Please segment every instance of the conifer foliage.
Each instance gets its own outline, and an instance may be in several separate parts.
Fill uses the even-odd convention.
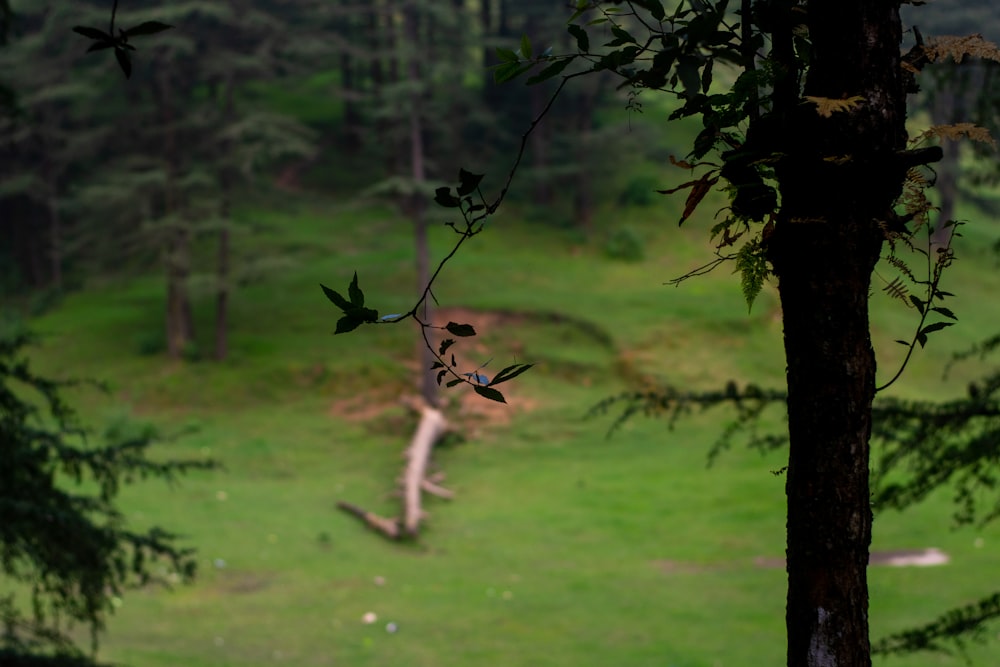
[[[50,380],[36,374],[25,359],[24,348],[32,341],[25,332],[9,328],[0,339],[0,439],[4,463],[0,467],[0,570],[4,579],[15,584],[0,599],[0,663],[7,665],[88,665],[92,660],[71,642],[67,632],[80,623],[89,628],[95,650],[98,634],[126,588],[157,583],[169,585],[190,579],[196,570],[192,550],[180,546],[175,535],[157,526],[140,532],[129,527],[114,501],[125,484],[152,477],[172,481],[190,470],[211,468],[214,464],[207,461],[161,461],[149,457],[149,448],[156,440],[156,433],[148,428],[120,426],[98,435],[87,430],[60,394],[75,382]]]

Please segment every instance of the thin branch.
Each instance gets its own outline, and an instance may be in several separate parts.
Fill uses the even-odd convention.
[[[717,258],[703,265],[665,283],[665,285],[679,286],[683,282],[691,278],[708,274],[716,268],[727,261],[733,260],[737,257],[734,253],[729,255],[718,255]]]

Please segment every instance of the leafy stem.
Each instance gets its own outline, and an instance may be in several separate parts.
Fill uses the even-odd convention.
[[[934,301],[938,302],[953,294],[939,290],[939,285],[945,269],[951,264],[954,258],[954,252],[951,245],[956,233],[956,227],[962,223],[951,221],[950,226],[950,234],[946,244],[937,249],[937,259],[932,264],[930,241],[933,231],[928,228],[929,248],[925,254],[927,258],[927,267],[929,280],[927,280],[926,300],[922,301],[916,296],[910,295],[910,302],[920,311],[921,315],[911,341],[896,341],[907,346],[907,352],[897,372],[884,384],[875,389],[876,394],[886,389],[899,379],[907,366],[918,343],[921,348],[926,344],[928,334],[952,326],[953,322],[941,321],[925,325],[928,316],[933,311],[953,320],[957,319],[949,309],[933,305]]]

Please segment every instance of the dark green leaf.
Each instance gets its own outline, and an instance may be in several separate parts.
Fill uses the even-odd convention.
[[[491,400],[502,403],[506,403],[505,399],[502,393],[497,390],[487,386],[475,385],[474,389],[477,394]]]
[[[907,341],[899,339],[898,339],[894,341],[896,342],[907,347],[911,344]]]
[[[445,366],[445,364],[439,361],[435,361],[430,368],[430,370],[433,370],[446,367]]]
[[[590,9],[589,2],[586,0],[578,0],[574,12],[568,20],[567,23],[572,23],[589,9]]]
[[[921,299],[914,295],[909,295],[909,299],[921,314],[923,314],[925,305]]]
[[[572,23],[567,29],[569,33],[575,37],[577,41],[578,50],[583,53],[589,53],[589,39],[585,30],[580,26]]]
[[[84,26],[76,26],[71,29],[76,33],[95,40],[113,43],[115,42],[114,38],[101,30],[95,28]]]
[[[713,67],[714,59],[709,58],[706,62],[703,69],[701,80],[702,92],[707,93],[711,85],[713,76]]]
[[[131,60],[127,50],[120,48],[115,48],[114,50],[116,58],[120,67],[127,78],[130,78],[132,69]]]
[[[346,312],[351,306],[347,300],[337,292],[322,284],[321,283],[321,288],[329,300],[342,310]]]
[[[339,319],[336,326],[335,334],[339,334],[349,332],[355,329],[362,324],[362,320],[359,318],[352,315],[346,315]]]
[[[459,207],[461,203],[460,199],[452,194],[450,188],[445,186],[436,188],[435,193],[434,201],[441,206],[451,208]]]
[[[352,281],[349,286],[349,296],[351,304],[356,307],[359,308],[363,307],[365,299],[362,291],[358,285],[358,279],[357,272],[355,272]]]
[[[475,191],[479,185],[484,176],[483,174],[475,174],[460,168],[459,176],[460,184],[457,190],[459,197],[463,197]]]
[[[441,342],[439,349],[439,355],[443,356],[450,347],[455,343],[455,339],[446,339]]]
[[[114,47],[116,45],[111,42],[95,42],[87,49],[87,53]]]
[[[495,50],[498,57],[503,63],[518,63],[520,59],[517,53],[509,49],[498,47]]]
[[[760,292],[767,274],[766,259],[758,241],[752,240],[744,244],[737,254],[736,260],[737,270],[741,272],[741,288],[750,310],[756,297]]]
[[[532,59],[533,53],[532,46],[528,37],[526,34],[522,34],[520,42],[520,47],[521,55],[526,59]]]
[[[561,73],[570,63],[575,56],[572,56],[556,60],[544,68],[539,72],[526,80],[526,85],[533,85],[544,81],[554,77]]]
[[[442,370],[438,372],[437,377],[437,383],[439,387],[444,377],[447,373],[449,371],[445,370]]]
[[[532,68],[532,63],[525,64],[515,63],[505,63],[494,69],[494,79],[495,83],[502,83],[511,80]]]
[[[635,39],[629,32],[618,26],[615,26],[610,29],[616,39],[608,45],[615,46],[630,43],[636,43]]]
[[[465,382],[465,380],[459,378],[449,381],[446,385],[446,387],[450,388],[455,386],[461,383]]]
[[[927,334],[935,332],[943,329],[950,326],[953,326],[954,322],[936,322],[923,327],[918,335],[926,336]]]
[[[949,318],[953,319],[957,321],[958,319],[951,310],[945,307],[933,307],[932,310]]]
[[[677,73],[681,81],[687,95],[692,96],[698,93],[700,89],[701,81],[698,69],[701,63],[699,58],[692,56],[682,56],[679,60],[677,66]]]
[[[665,17],[665,10],[660,0],[643,0],[637,4],[645,7],[657,21],[662,21]]]
[[[475,336],[476,334],[475,330],[472,325],[466,324],[460,324],[453,322],[449,322],[445,327],[448,332],[455,336],[462,337],[466,337]]]
[[[503,369],[499,372],[488,385],[493,386],[512,379],[532,368],[533,364],[514,364]]]
[[[173,26],[157,21],[147,21],[124,31],[124,34],[129,37],[140,35],[147,35],[154,34],[173,28]]]

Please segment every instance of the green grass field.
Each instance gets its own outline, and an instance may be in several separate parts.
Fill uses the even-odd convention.
[[[282,267],[240,290],[232,300],[232,358],[225,362],[172,363],[139,352],[161,330],[162,282],[156,274],[82,290],[32,324],[45,337],[33,356],[40,371],[109,380],[111,396],[80,390],[72,396],[93,425],[128,411],[173,432],[194,426],[197,432],[157,446],[156,455],[217,458],[225,470],[191,475],[174,488],[155,482],[128,488],[122,502],[135,525],[159,524],[181,533],[199,552],[200,574],[194,585],[135,591],[125,597],[101,645],[101,658],[138,667],[300,665],[448,667],[645,666],[667,667],[774,666],[784,662],[784,571],[755,563],[784,555],[784,524],[782,454],[733,449],[707,469],[705,455],[725,424],[725,413],[696,414],[669,430],[664,422],[638,418],[607,438],[611,417],[582,419],[592,404],[627,387],[623,367],[684,386],[709,388],[731,379],[779,387],[783,376],[780,317],[774,288],[768,286],[749,315],[736,277],[725,268],[676,288],[662,284],[711,258],[704,220],[676,229],[678,199],[647,209],[599,211],[595,241],[524,220],[510,207],[448,267],[435,293],[445,307],[509,313],[481,335],[454,348],[473,367],[493,355],[492,370],[517,360],[538,366],[508,386],[508,408],[452,397],[447,414],[467,438],[438,450],[434,461],[457,496],[453,502],[429,499],[426,528],[418,544],[389,544],[334,507],[341,498],[388,515],[395,514],[394,481],[415,422],[397,398],[414,390],[415,332],[408,324],[331,336],[337,314],[318,289],[320,281],[342,291],[356,269],[370,304],[384,313],[404,311],[415,288],[409,226],[390,209],[304,197],[275,211],[239,212],[258,232],[240,240],[243,248],[283,256]],[[1000,587],[996,569],[1000,530],[952,530],[947,492],[910,511],[876,516],[875,550],[939,547],[952,557],[947,565],[927,569],[873,567],[870,572],[873,637],[908,627]],[[999,328],[990,300],[1000,287],[994,259],[986,250],[998,229],[978,222],[965,228],[960,260],[945,282],[961,324],[932,338],[893,392],[911,397],[954,396],[979,369],[968,363],[940,381],[947,356]],[[891,341],[911,336],[916,314],[881,294],[877,283],[871,304],[882,377],[892,375],[904,349]],[[604,231],[613,223],[631,226],[644,241],[644,261],[618,262],[603,253]],[[879,665],[959,665],[950,657],[924,656],[877,661]],[[211,304],[207,295],[198,304],[199,335],[208,350]],[[592,324],[592,328],[522,315],[551,312]],[[989,665],[995,646],[970,650],[978,664]],[[434,234],[438,256],[453,236],[443,227]]]

